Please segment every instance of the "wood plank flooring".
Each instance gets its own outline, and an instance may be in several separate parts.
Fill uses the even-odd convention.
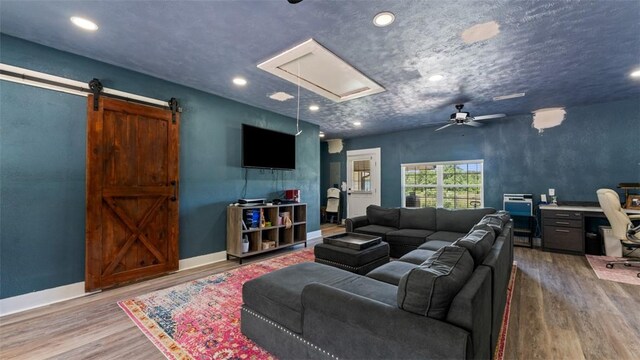
[[[515,255],[519,268],[513,297],[511,318],[507,338],[506,359],[639,359],[640,350],[640,287],[600,280],[594,275],[584,257],[543,252],[537,249],[515,248]],[[162,355],[115,303],[120,300],[136,296],[237,267],[238,262],[227,261],[170,275],[21,313],[0,318],[0,359],[164,359]],[[323,226],[323,234],[328,235],[344,231],[343,227]],[[247,263],[285,254],[290,250],[247,259]],[[319,240],[314,238],[311,245]]]
[[[598,279],[591,269],[585,257],[545,252],[538,249],[515,248],[515,258],[518,264],[517,279],[512,301],[512,308],[505,353],[506,359],[640,359],[640,286],[631,285]]]

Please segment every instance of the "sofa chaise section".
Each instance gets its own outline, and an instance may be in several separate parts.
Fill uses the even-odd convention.
[[[465,358],[486,358],[490,356],[490,331],[480,331],[490,325],[491,295],[491,277],[488,269],[476,269],[459,283],[460,288],[452,289],[450,304],[440,314],[441,318],[434,318],[403,309],[399,299],[400,287],[318,263],[303,263],[284,268],[247,282],[243,289],[244,304],[241,315],[241,328],[243,333],[258,344],[278,357],[284,359],[316,359],[337,357],[347,359],[429,358],[434,359]],[[443,293],[436,289],[433,294]],[[416,268],[420,266],[404,263]]]

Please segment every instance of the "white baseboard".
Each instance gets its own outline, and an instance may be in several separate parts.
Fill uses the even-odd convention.
[[[307,235],[307,240],[309,240],[323,236],[322,235],[321,230],[316,230],[318,231],[308,232]]]
[[[78,282],[71,284],[57,287],[29,293],[0,300],[0,316],[3,316],[20,312],[48,305],[59,302],[84,296],[91,293],[85,293],[85,282]]]
[[[180,260],[179,263],[179,271],[181,271],[193,268],[210,264],[226,260],[226,251],[219,251],[221,252],[212,253]]]
[[[25,294],[3,299],[0,299],[0,317],[64,301],[88,295],[95,292],[85,293],[85,282],[79,282]],[[226,260],[226,251],[219,252],[183,259],[179,261],[179,271],[181,271],[217,262]]]

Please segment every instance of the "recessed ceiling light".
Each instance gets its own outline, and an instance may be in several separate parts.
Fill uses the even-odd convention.
[[[311,105],[310,107],[309,105],[309,110],[312,111],[317,111],[319,110],[319,106],[317,105]]]
[[[516,93],[512,94],[493,97],[493,99],[494,101],[505,100],[514,98],[523,97],[525,96],[525,93]]]
[[[435,75],[431,75],[433,76],[429,77],[429,81],[434,82],[440,81],[440,80],[444,79],[444,76],[442,75],[437,74]]]
[[[357,121],[353,122],[354,127],[355,126],[359,126],[358,127],[362,125],[363,124],[359,121]]]
[[[325,136],[326,135],[322,132],[320,132],[319,135],[320,138],[324,138]]]
[[[630,73],[630,76],[634,78],[639,78],[640,76],[640,69],[636,70]]]
[[[73,24],[83,29],[92,31],[96,31],[98,28],[97,24],[90,20],[80,17],[74,16],[70,18],[70,20]]]
[[[384,27],[389,25],[394,22],[395,18],[395,16],[393,13],[385,11],[386,12],[381,12],[375,15],[373,19],[373,22],[375,26],[380,27]]]
[[[243,78],[239,77],[237,77],[232,80],[234,84],[235,84],[239,86],[243,86],[247,84],[247,80]]]

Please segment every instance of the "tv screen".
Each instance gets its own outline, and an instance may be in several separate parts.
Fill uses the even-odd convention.
[[[242,153],[242,167],[277,169],[284,169],[291,170],[295,169],[295,139],[295,135],[270,130],[245,124],[243,124]]]

